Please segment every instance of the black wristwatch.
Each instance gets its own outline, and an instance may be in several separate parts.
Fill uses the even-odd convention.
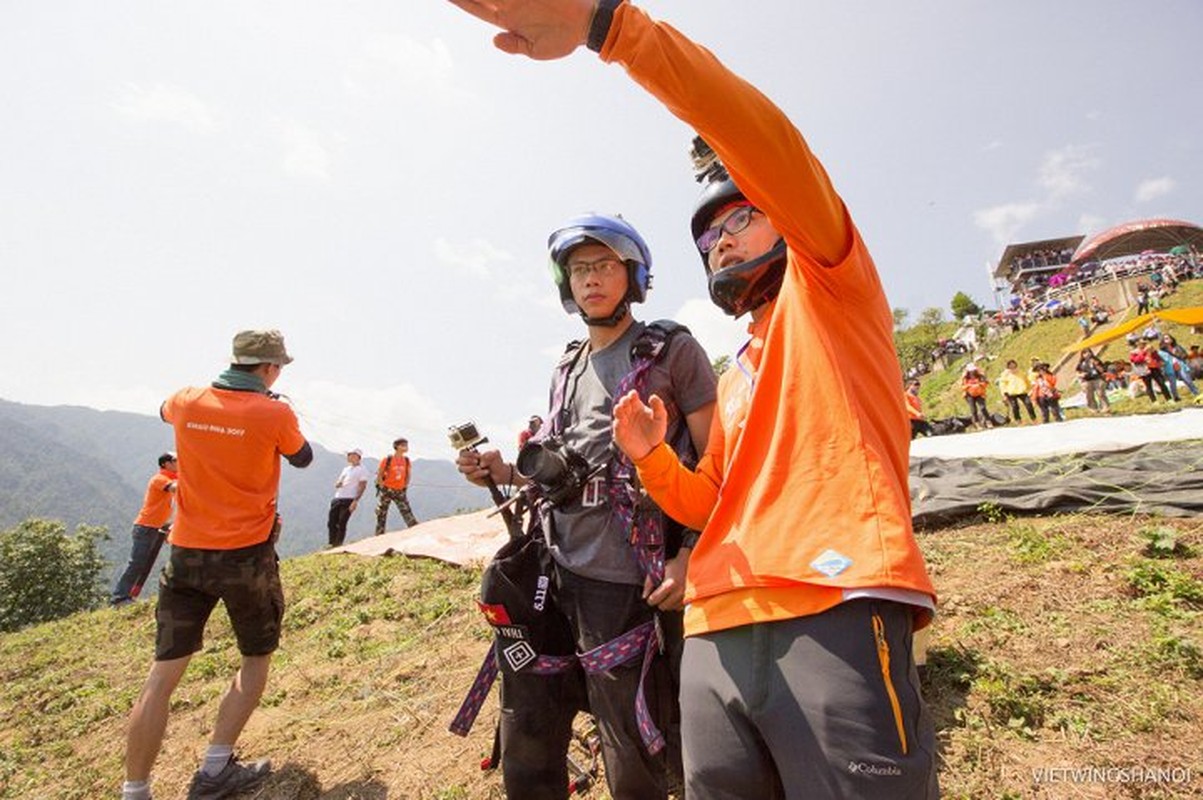
[[[624,0],[599,0],[590,25],[586,45],[590,50],[600,53],[608,36],[611,26],[615,10]]]

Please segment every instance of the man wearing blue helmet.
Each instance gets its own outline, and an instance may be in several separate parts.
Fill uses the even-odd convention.
[[[685,569],[696,533],[665,520],[635,484],[633,467],[613,447],[611,425],[613,401],[630,390],[663,398],[670,408],[669,442],[682,459],[692,464],[705,447],[716,396],[716,379],[704,350],[682,326],[661,322],[646,325],[633,319],[630,306],[645,301],[651,278],[651,255],[641,235],[621,217],[592,214],[574,218],[550,235],[548,245],[551,267],[564,309],[583,318],[588,338],[570,344],[555,371],[547,420],[513,465],[503,462],[498,451],[462,452],[457,465],[470,481],[526,485],[527,454],[552,445],[577,460],[582,483],[568,498],[551,503],[548,544],[555,567],[554,600],[567,620],[580,655],[620,647],[632,632],[655,630],[662,643],[645,637],[646,655],[597,671],[582,657],[589,708],[597,719],[608,787],[615,800],[662,799],[681,786],[679,711],[677,703],[682,598]],[[547,701],[546,693],[563,692],[553,680],[517,680],[502,670],[501,764],[508,795],[525,798],[566,798],[565,758],[568,730],[576,709],[567,697]],[[526,710],[537,711],[540,718],[525,726],[522,722]],[[644,703],[650,714],[651,729],[636,707]]]
[[[931,621],[937,598],[912,529],[908,479],[909,424],[898,388],[903,379],[893,348],[893,318],[874,263],[842,199],[799,130],[768,98],[678,31],[624,0],[450,0],[500,30],[493,42],[500,50],[537,59],[560,59],[583,45],[615,64],[702,138],[695,150],[695,171],[706,186],[692,217],[691,230],[715,303],[734,317],[750,315],[749,339],[722,377],[708,447],[694,469],[682,464],[664,438],[665,405],[628,393],[615,404],[615,440],[636,466],[641,484],[668,515],[701,530],[688,567],[680,696],[686,794],[689,800],[767,798],[928,800],[938,795],[934,728],[922,698],[912,654],[913,634]],[[813,391],[815,375],[823,376],[823,391]]]

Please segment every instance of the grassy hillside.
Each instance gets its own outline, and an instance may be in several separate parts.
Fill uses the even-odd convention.
[[[1058,373],[1059,384],[1064,394],[1071,395],[1079,391],[1073,369],[1077,362],[1076,357],[1066,356],[1065,349],[1081,339],[1081,330],[1074,318],[1059,318],[1039,322],[1016,333],[1006,333],[1001,338],[988,343],[976,360],[991,381],[996,380],[1008,359],[1015,359],[1023,370],[1027,370],[1033,356],[1056,366],[1062,359],[1068,359],[1066,368]],[[970,356],[964,356],[950,364],[949,369],[924,376],[921,392],[925,409],[930,419],[967,414],[967,407],[960,390],[961,373]],[[1166,308],[1181,308],[1203,305],[1203,280],[1194,280],[1183,284],[1166,301]],[[1119,413],[1145,413],[1163,410],[1142,398],[1134,402],[1125,398],[1115,405]],[[1189,327],[1171,324],[1163,328],[1187,347],[1193,343],[1203,344],[1203,336],[1191,332]],[[1126,359],[1127,347],[1121,339],[1095,351],[1105,360]],[[995,387],[986,395],[990,410],[1006,414],[1005,402]],[[1121,311],[1114,319],[1118,322],[1136,313],[1134,308]],[[1067,419],[1086,412],[1077,410],[1066,410]]]
[[[1203,531],[1198,521],[1072,516],[1052,519],[1002,520],[919,534],[943,602],[929,649],[928,693],[939,730],[941,784],[947,798],[1203,798]],[[283,562],[288,601],[284,639],[262,707],[249,724],[240,746],[249,757],[271,755],[278,771],[254,797],[266,800],[325,798],[421,798],[433,800],[501,797],[497,776],[477,769],[490,746],[495,696],[466,741],[445,731],[487,648],[486,628],[473,604],[478,573],[423,560],[315,555]],[[0,638],[0,798],[94,798],[114,795],[121,779],[124,721],[149,664],[153,634],[152,606],[145,604],[81,615]],[[180,797],[203,750],[209,726],[238,654],[220,612],[174,699],[170,727],[154,777],[159,798]],[[1066,783],[1065,774],[1047,769],[1133,767],[1167,769],[1163,783]]]

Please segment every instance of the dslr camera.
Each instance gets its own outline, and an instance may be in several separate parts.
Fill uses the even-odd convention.
[[[585,459],[570,447],[558,436],[552,436],[542,440],[530,440],[521,448],[516,461],[517,472],[538,486],[544,498],[553,506],[561,507],[580,495],[593,472]]]

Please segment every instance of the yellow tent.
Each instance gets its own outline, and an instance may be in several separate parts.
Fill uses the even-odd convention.
[[[1164,309],[1138,316],[1109,329],[1095,334],[1066,348],[1065,352],[1076,352],[1103,344],[1159,322],[1166,322],[1194,326],[1203,325],[1203,306],[1181,309]]]

